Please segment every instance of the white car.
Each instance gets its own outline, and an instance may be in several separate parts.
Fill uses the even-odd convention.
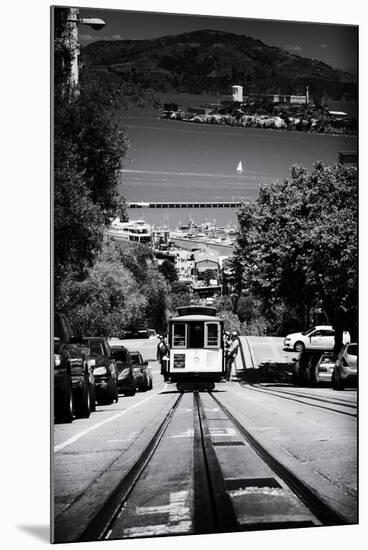
[[[322,325],[318,326],[315,326],[305,332],[294,333],[286,336],[284,340],[284,349],[292,351],[300,352],[304,350],[324,350],[326,351],[333,350],[335,343],[335,332],[331,325]],[[350,336],[348,332],[343,332],[343,343],[350,343]]]

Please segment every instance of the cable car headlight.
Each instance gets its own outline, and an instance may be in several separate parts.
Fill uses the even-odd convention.
[[[185,368],[185,354],[174,354],[174,368]]]

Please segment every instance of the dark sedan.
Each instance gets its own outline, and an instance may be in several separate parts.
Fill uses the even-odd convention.
[[[118,390],[126,396],[132,396],[136,394],[137,381],[134,370],[132,364],[132,360],[129,351],[125,347],[121,346],[112,346],[113,357],[114,357],[116,363],[117,375],[117,380]]]
[[[135,373],[137,380],[137,387],[139,391],[144,391],[151,390],[153,386],[151,369],[148,365],[148,362],[143,360],[141,353],[137,351],[131,351],[130,354],[132,359],[133,369]]]

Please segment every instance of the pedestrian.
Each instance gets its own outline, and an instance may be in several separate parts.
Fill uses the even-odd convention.
[[[237,331],[232,331],[230,336],[231,340],[230,346],[228,350],[226,365],[226,376],[227,380],[230,380],[231,372],[233,364],[235,365],[235,359],[237,355],[239,347],[239,340]]]
[[[157,347],[157,360],[160,364],[160,371],[164,378],[165,383],[169,378],[167,374],[167,365],[169,357],[169,347],[165,333],[164,334],[159,335],[159,341]]]

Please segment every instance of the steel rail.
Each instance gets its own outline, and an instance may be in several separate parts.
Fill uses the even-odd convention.
[[[109,496],[78,539],[79,542],[83,542],[101,540],[105,538],[118,514],[122,506],[132,491],[147,465],[151,459],[164,435],[184,394],[179,395],[146,447],[128,472]]]
[[[337,400],[330,398],[320,397],[316,395],[312,395],[303,393],[297,393],[283,390],[262,385],[262,384],[257,385],[253,384],[249,384],[251,387],[260,391],[266,391],[271,393],[273,392],[307,399],[333,404],[344,407],[355,409],[357,409],[357,404],[351,401]]]
[[[310,510],[321,523],[328,526],[345,525],[348,523],[343,517],[334,510],[309,487],[271,454],[252,436],[232,414],[211,392],[207,392],[218,406],[226,415],[247,442],[256,452],[260,457],[291,490]]]

